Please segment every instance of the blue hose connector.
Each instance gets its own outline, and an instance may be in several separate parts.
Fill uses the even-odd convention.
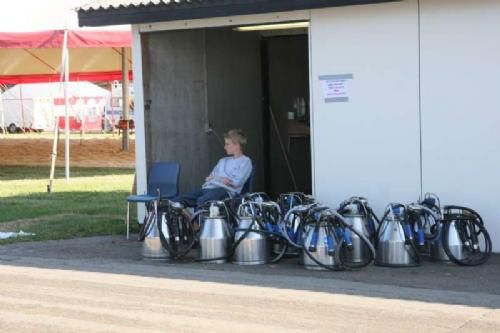
[[[309,246],[309,252],[316,252],[318,237],[319,231],[315,229],[313,232],[313,234],[311,240],[311,244]]]
[[[331,234],[329,234],[326,236],[327,246],[328,255],[333,256],[334,254],[335,249],[334,242],[333,238]]]

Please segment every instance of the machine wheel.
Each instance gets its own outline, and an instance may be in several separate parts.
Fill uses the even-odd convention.
[[[17,126],[13,123],[11,123],[7,128],[8,132],[12,134],[16,133],[17,131]]]

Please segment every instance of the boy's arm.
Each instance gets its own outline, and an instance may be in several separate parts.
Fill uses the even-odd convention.
[[[211,172],[205,179],[205,181],[209,181],[215,178],[215,174],[218,167],[221,162],[222,158],[221,160],[219,160],[217,164],[215,166]]]
[[[225,184],[231,186],[235,188],[239,187],[243,185],[250,175],[252,171],[252,164],[250,159],[247,159],[240,167],[238,170],[238,173],[234,173],[230,178],[227,178],[229,182],[224,181]]]

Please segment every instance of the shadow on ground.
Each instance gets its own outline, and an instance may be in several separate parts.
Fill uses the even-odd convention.
[[[363,269],[340,272],[310,271],[303,269],[297,258],[286,259],[277,264],[254,266],[240,266],[232,264],[201,264],[193,262],[197,254],[193,250],[186,260],[180,263],[160,261],[144,260],[141,255],[142,243],[136,240],[127,241],[123,236],[106,236],[57,241],[21,243],[0,246],[0,265],[8,265],[132,275],[159,278],[182,279],[268,287],[365,296],[484,307],[500,309],[500,255],[493,255],[487,264],[479,267],[461,267],[451,264],[424,261],[422,266],[411,268],[392,268],[369,266]]]

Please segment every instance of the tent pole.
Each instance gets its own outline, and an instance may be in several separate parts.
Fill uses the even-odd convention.
[[[69,162],[70,150],[70,146],[69,133],[70,135],[69,126],[69,110],[68,106],[69,102],[68,97],[68,92],[69,70],[69,54],[67,45],[68,31],[66,28],[64,36],[63,49],[64,58],[63,56],[64,64],[64,89],[65,111],[65,176],[67,183],[70,178],[70,167]]]
[[[113,83],[110,83],[109,88],[109,110],[111,110],[111,129],[112,135],[114,138],[115,130],[114,111],[114,102],[112,93],[113,89]],[[109,119],[106,114],[106,121],[108,121],[109,123]]]
[[[5,127],[5,122],[4,111],[2,97],[1,93],[3,93],[3,90],[1,86],[0,89],[0,103],[1,121],[1,127],[2,133],[5,137],[7,131]]]
[[[123,151],[129,151],[129,81],[128,77],[129,67],[128,61],[126,53],[126,48],[121,48],[122,72],[122,105],[123,119],[126,124],[125,129],[123,129],[122,146]]]
[[[53,144],[51,156],[51,165],[49,183],[47,186],[47,191],[49,194],[52,193],[52,186],[54,178],[55,169],[55,165],[57,157],[58,145],[59,129],[58,118],[56,115],[55,119],[54,134],[53,140]]]
[[[25,133],[26,126],[25,125],[25,120],[24,105],[22,89],[22,84],[19,84],[20,100],[20,104],[22,120],[22,132]]]

